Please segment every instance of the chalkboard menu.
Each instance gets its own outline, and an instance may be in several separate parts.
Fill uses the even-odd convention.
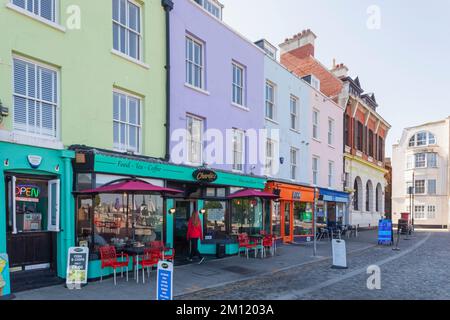
[[[69,285],[79,285],[87,283],[88,267],[89,249],[86,247],[70,247],[68,253],[67,273],[66,284]]]

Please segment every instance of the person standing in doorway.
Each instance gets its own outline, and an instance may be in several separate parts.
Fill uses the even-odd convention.
[[[200,260],[199,263],[200,264],[204,261],[204,257],[201,254],[198,249],[198,243],[199,239],[203,239],[203,232],[201,222],[200,220],[198,211],[194,211],[188,223],[187,239],[190,241],[190,255],[188,259],[191,262],[194,256],[198,256]]]

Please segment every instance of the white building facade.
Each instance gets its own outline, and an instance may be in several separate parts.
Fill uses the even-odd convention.
[[[449,211],[450,207],[449,177],[450,173],[449,156],[450,117],[442,120],[404,129],[402,136],[399,142],[393,146],[393,157],[392,161],[393,177],[393,188],[392,202],[394,223],[398,220],[403,212],[413,213],[415,227],[434,228],[448,228],[450,219]]]

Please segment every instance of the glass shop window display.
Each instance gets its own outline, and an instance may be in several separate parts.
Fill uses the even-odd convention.
[[[48,182],[39,180],[23,179],[18,178],[16,181],[15,191],[16,219],[16,228],[18,233],[29,232],[38,232],[47,230],[48,220],[48,205],[49,207],[48,198]]]

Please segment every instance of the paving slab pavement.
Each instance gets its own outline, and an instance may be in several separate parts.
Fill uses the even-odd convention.
[[[221,259],[210,259],[200,265],[192,264],[175,267],[174,274],[174,296],[181,296],[202,290],[230,284],[280,272],[319,261],[324,261],[331,258],[331,242],[326,239],[317,243],[317,257],[313,256],[313,243],[284,245],[278,246],[275,257],[255,258],[250,254],[250,260],[243,257],[234,256]],[[15,300],[154,300],[156,293],[156,271],[152,271],[150,279],[146,278],[146,284],[142,284],[142,274],[140,278],[140,283],[136,283],[131,274],[128,282],[119,276],[115,287],[112,279],[105,279],[101,282],[92,282],[80,290],[70,290],[62,286],[56,286],[17,293]],[[377,230],[361,231],[357,238],[345,238],[349,254],[371,248],[377,245]]]

